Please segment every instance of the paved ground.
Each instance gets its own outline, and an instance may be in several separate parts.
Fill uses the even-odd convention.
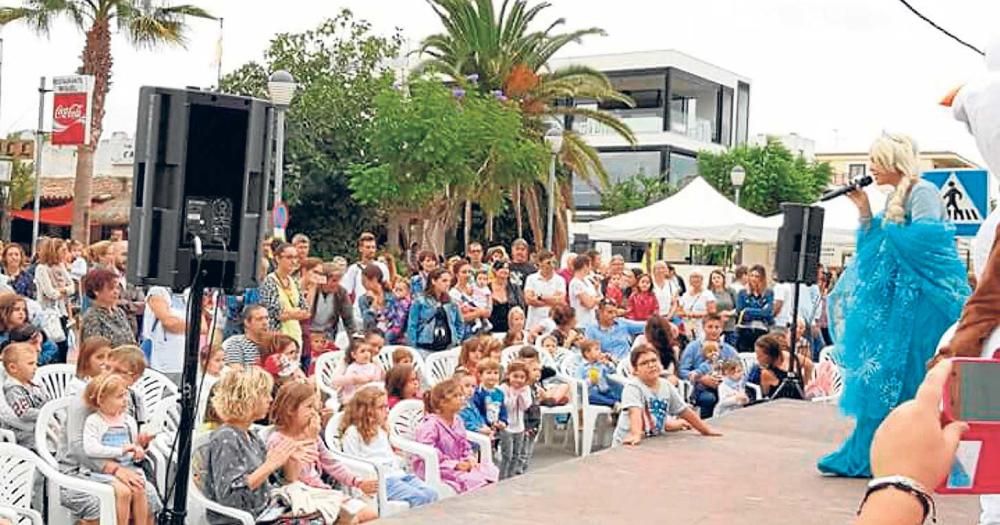
[[[829,525],[850,523],[866,482],[821,477],[813,467],[817,458],[830,450],[850,431],[850,423],[838,416],[833,406],[786,401],[756,406],[720,419],[714,424],[726,434],[721,438],[703,438],[690,432],[646,441],[639,447],[600,451],[586,458],[575,458],[560,446],[539,447],[530,474],[392,518],[383,522],[433,525],[571,523],[575,525],[695,523],[699,525]],[[938,497],[938,523],[945,525],[974,525],[978,516],[978,500],[974,497]]]

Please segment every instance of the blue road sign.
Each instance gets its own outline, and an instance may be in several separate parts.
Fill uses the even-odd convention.
[[[286,229],[289,219],[288,209],[284,202],[278,202],[275,206],[273,212],[273,222],[275,228]]]
[[[935,170],[922,173],[922,177],[937,186],[947,215],[956,224],[956,233],[960,236],[975,236],[988,213],[988,201],[989,175],[986,170],[972,169],[956,169],[954,170]]]

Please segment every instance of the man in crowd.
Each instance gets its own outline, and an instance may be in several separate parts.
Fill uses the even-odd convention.
[[[244,333],[232,336],[226,339],[222,344],[224,355],[224,360],[227,365],[243,367],[257,364],[259,359],[266,351],[268,344],[268,326],[269,322],[267,309],[263,306],[258,304],[245,307],[242,314],[243,319]]]
[[[298,254],[298,259],[295,263],[295,274],[301,282],[302,278],[302,265],[309,256],[309,236],[303,233],[297,233],[292,236],[292,244],[295,248],[295,253]]]
[[[556,274],[555,269],[556,260],[553,254],[547,250],[542,250],[537,254],[537,259],[539,271],[528,276],[525,283],[525,297],[528,307],[525,326],[528,330],[532,330],[548,318],[552,307],[566,302],[566,284],[562,277]]]
[[[618,317],[618,306],[612,301],[604,298],[598,303],[597,314],[597,322],[585,326],[584,333],[586,338],[598,341],[603,352],[609,354],[617,360],[626,359],[631,349],[632,339],[645,331],[645,322],[633,321]]]
[[[355,332],[354,318],[352,304],[345,289],[341,285],[344,271],[332,263],[323,263],[323,270],[327,277],[326,283],[322,285],[317,295],[314,312],[311,324],[311,331],[325,334],[327,341],[334,342],[341,324],[348,335]]]
[[[530,263],[530,249],[526,240],[520,238],[513,241],[511,249],[510,282],[523,290],[525,286],[526,278],[530,275],[538,271],[534,264]]]
[[[595,321],[595,310],[601,298],[600,290],[594,284],[591,278],[591,259],[584,254],[575,258],[572,263],[573,277],[569,286],[569,304],[574,309],[577,327],[585,327]]]
[[[747,267],[743,265],[735,266],[734,273],[734,279],[730,286],[731,290],[735,297],[739,292],[746,289],[747,285],[747,276],[748,272]]]
[[[387,283],[389,282],[390,274],[388,269],[385,264],[377,260],[376,256],[378,248],[375,236],[369,232],[365,232],[360,235],[357,243],[359,255],[359,260],[349,266],[344,276],[342,284],[351,299],[352,303],[365,293],[365,289],[362,280],[362,274],[366,266],[370,264],[375,264],[381,269],[382,275],[382,280]]]
[[[143,288],[126,280],[127,266],[128,241],[120,240],[113,243],[112,249],[115,254],[114,262],[115,270],[119,276],[122,292],[119,299],[119,304],[131,318],[134,326],[138,328],[144,325],[142,321],[146,303],[146,295]],[[138,341],[142,338],[137,334]]]
[[[709,314],[703,321],[704,338],[693,341],[687,345],[682,354],[679,372],[680,377],[689,381],[695,386],[694,402],[699,408],[703,419],[711,417],[718,400],[718,387],[722,380],[721,374],[714,371],[713,363],[703,350],[706,341],[715,342],[719,347],[719,352],[715,359],[719,362],[738,358],[737,350],[722,341],[723,322],[719,314]]]
[[[574,275],[573,267],[578,255],[571,252],[566,255],[565,266],[556,272],[561,277],[562,277],[566,284],[567,302],[569,297],[569,287]]]
[[[489,270],[489,267],[483,262],[484,250],[482,244],[476,241],[474,241],[468,245],[466,252],[472,270],[474,275]]]

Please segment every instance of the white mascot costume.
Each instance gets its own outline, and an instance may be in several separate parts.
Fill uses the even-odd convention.
[[[995,38],[986,51],[987,72],[959,89],[951,104],[956,118],[965,123],[975,138],[977,145],[993,175],[1000,176],[1000,38]],[[987,259],[995,243],[997,226],[1000,221],[1000,208],[992,212],[980,229],[974,243],[973,256],[977,277],[981,280],[986,267]],[[1000,495],[982,496],[983,510],[979,525],[1000,525]],[[983,346],[983,357],[992,357],[1000,348],[1000,327],[997,327]],[[955,331],[954,325],[943,337],[942,342],[949,341]]]

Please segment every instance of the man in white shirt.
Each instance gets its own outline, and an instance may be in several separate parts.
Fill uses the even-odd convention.
[[[363,285],[362,276],[365,267],[369,264],[375,264],[381,269],[383,282],[388,283],[390,275],[389,271],[386,265],[376,260],[376,254],[378,249],[376,239],[373,234],[366,232],[360,235],[358,242],[359,260],[348,267],[341,284],[347,291],[352,302],[365,293],[365,289]]]
[[[792,310],[794,306],[794,288],[793,283],[776,283],[773,289],[775,305],[775,328],[781,331],[786,330],[790,325],[792,318]],[[807,323],[807,330],[820,315],[820,295],[818,286],[814,285],[799,284],[799,301],[798,316]]]
[[[653,266],[653,291],[658,303],[660,316],[670,319],[677,307],[678,291],[676,284],[669,276],[669,269],[667,264],[663,261],[657,261]]]
[[[525,326],[527,330],[531,331],[549,317],[551,307],[566,302],[566,284],[563,278],[555,273],[555,261],[554,256],[549,250],[542,250],[537,254],[538,272],[527,276],[525,284],[525,297],[528,307]]]
[[[583,256],[576,258],[573,263],[574,276],[569,285],[570,305],[574,309],[577,327],[583,327],[596,322],[595,310],[601,298],[600,292],[589,277],[591,270],[591,261],[589,257]]]

